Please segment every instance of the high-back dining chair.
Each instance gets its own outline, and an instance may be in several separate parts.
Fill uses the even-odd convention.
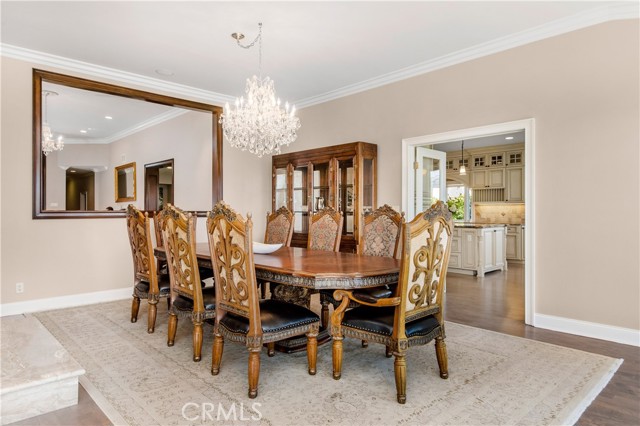
[[[399,282],[394,296],[370,301],[360,297],[358,291],[336,290],[334,294],[337,300],[343,300],[331,316],[331,332],[333,340],[333,379],[340,379],[342,371],[342,346],[344,336],[353,337],[383,344],[391,348],[395,357],[394,365],[397,397],[397,401],[403,405],[406,401],[406,363],[405,356],[408,349],[415,345],[423,345],[435,339],[436,354],[441,378],[448,379],[448,365],[445,338],[444,317],[442,299],[451,245],[453,226],[452,218],[446,203],[439,201],[426,211],[418,215],[409,223],[403,226],[403,244]],[[347,310],[350,301],[354,301],[364,306]]]
[[[373,256],[396,257],[397,255],[401,233],[401,229],[404,222],[404,213],[399,213],[386,204],[365,214],[363,220],[363,227],[357,248],[357,253],[362,255]],[[385,286],[362,289],[360,292],[360,297],[366,297],[370,302],[380,298],[391,297],[396,286]],[[321,302],[327,302],[333,305],[334,309],[338,307],[341,303],[333,298],[333,291],[321,291]],[[352,300],[348,307],[353,308],[360,305]],[[362,347],[368,347],[368,341],[362,340]],[[387,347],[387,357],[391,356],[390,349]]]
[[[171,305],[169,313],[168,338],[167,345],[174,346],[178,320],[178,316],[190,318],[193,324],[193,361],[200,361],[203,335],[203,322],[208,319],[214,318],[215,312],[215,287],[202,288],[196,253],[196,216],[185,212],[167,203],[162,214],[162,234],[169,272],[171,287]]]
[[[299,335],[307,334],[307,346],[308,372],[312,375],[316,374],[317,337],[319,326],[319,316],[307,308],[275,299],[259,300],[255,272],[255,268],[252,245],[252,223],[250,215],[246,220],[223,202],[218,202],[208,214],[207,229],[218,297],[214,329],[214,336],[211,373],[215,375],[219,374],[225,338],[237,342],[245,344],[249,351],[248,379],[249,383],[248,397],[253,399],[257,396],[262,345]]]
[[[294,214],[285,206],[283,206],[271,213],[267,212],[264,242],[266,244],[281,244],[286,247],[290,246],[292,238],[294,226]],[[262,298],[265,298],[267,289],[270,283],[265,281],[259,281],[259,285],[261,289]]]
[[[309,227],[307,249],[330,251],[338,252],[342,233],[343,215],[341,211],[337,211],[332,207],[328,206],[314,213],[309,219],[310,223]]]
[[[328,206],[313,214],[310,218],[310,222],[307,247],[309,249],[339,252],[343,221],[343,212],[337,211],[330,206]],[[323,297],[323,293],[330,293],[330,291],[321,291],[320,299],[321,301],[321,320],[323,328],[327,327],[329,320],[329,300]]]
[[[143,213],[134,206],[130,204],[127,209],[126,218],[127,228],[133,260],[134,270],[133,297],[131,311],[131,323],[137,322],[140,299],[148,299],[148,333],[154,333],[157,310],[157,304],[160,298],[166,298],[169,302],[170,288],[169,279],[167,275],[158,274],[157,266],[154,260],[149,218],[147,212]]]

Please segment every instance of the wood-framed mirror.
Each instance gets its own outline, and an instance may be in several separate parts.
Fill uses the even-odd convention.
[[[119,203],[123,202],[136,201],[136,162],[132,162],[115,167],[114,172],[115,203]]]
[[[220,107],[42,70],[33,69],[33,219],[68,218],[107,218],[124,217],[126,205],[132,203],[144,210],[144,197],[137,196],[138,189],[144,187],[143,174],[135,173],[136,194],[115,198],[117,179],[113,179],[117,167],[132,163],[149,164],[171,158],[182,165],[171,188],[175,193],[174,203],[184,210],[199,212],[201,216],[222,198],[222,130],[218,120],[223,111]],[[69,176],[77,171],[92,176],[87,180],[94,190],[85,190],[80,201],[74,200],[69,189]],[[46,123],[55,137],[63,136],[64,145],[62,149],[45,155],[42,151],[43,127]],[[48,97],[45,111],[43,95],[44,91],[55,91],[59,96]]]

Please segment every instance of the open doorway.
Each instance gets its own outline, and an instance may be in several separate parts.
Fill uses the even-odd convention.
[[[520,194],[514,193],[514,197],[521,197],[526,224],[522,232],[524,243],[524,323],[533,325],[533,315],[535,311],[535,259],[534,254],[535,204],[533,187],[535,142],[534,133],[534,119],[528,119],[442,133],[403,139],[402,144],[403,175],[402,180],[402,206],[411,219],[416,213],[415,182],[417,181],[416,154],[418,147],[426,147],[436,150],[448,143],[453,143],[457,150],[461,150],[461,140],[466,141],[511,133],[522,132],[524,141],[523,153],[519,160],[523,162],[521,166],[523,170]],[[508,174],[495,173],[490,164],[473,163],[475,158],[470,159],[461,152],[461,158],[473,162],[467,165],[478,173],[467,172],[467,176],[460,176],[459,172],[450,174],[462,183],[462,187],[472,188],[465,198],[472,207],[468,217],[475,218],[474,203],[483,200],[490,203],[493,198],[507,200],[510,195],[504,183],[496,182],[492,180]],[[448,163],[440,165],[440,178],[446,180]],[[507,161],[506,157],[494,158],[485,156],[483,161]],[[483,191],[473,191],[472,187],[482,187]],[[469,145],[465,141],[465,151]],[[452,187],[454,182],[449,178]],[[483,174],[480,170],[487,170]]]
[[[164,205],[168,203],[174,204],[174,160],[170,159],[145,165],[145,193],[144,198],[146,211],[157,211],[163,209]]]
[[[78,211],[95,210],[95,171],[71,167],[66,170],[66,189],[65,210],[71,210]]]

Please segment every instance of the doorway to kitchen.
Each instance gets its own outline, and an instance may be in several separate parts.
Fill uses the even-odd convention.
[[[438,151],[438,145],[475,139],[521,132],[524,140],[523,156],[520,160],[524,169],[522,186],[523,191],[520,195],[524,204],[524,215],[527,223],[522,231],[524,239],[524,322],[532,326],[535,307],[535,236],[533,231],[535,227],[535,196],[534,187],[535,155],[534,119],[521,120],[435,134],[403,139],[402,144],[402,207],[407,213],[407,217],[412,218],[421,210],[416,197],[417,182],[421,178],[420,163],[415,160],[419,157],[418,148],[429,148]],[[487,179],[486,190],[478,192],[477,197],[502,197],[506,200],[508,195],[500,193],[506,189],[504,184],[491,185],[492,176],[497,174],[490,171],[492,167],[487,167],[485,174],[477,173],[464,182],[469,186],[478,187],[478,182],[474,185],[470,183],[472,179]],[[447,163],[434,159],[428,172],[432,182],[446,183]],[[474,202],[474,192],[472,189],[467,197],[470,202]],[[439,192],[445,200],[447,192],[446,187]],[[487,157],[485,161],[493,161],[492,157]],[[475,169],[480,170],[481,165],[477,164]]]

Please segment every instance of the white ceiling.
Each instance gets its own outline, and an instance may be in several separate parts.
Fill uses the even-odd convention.
[[[449,1],[377,2],[161,2],[157,1],[119,2],[68,1],[19,2],[1,1],[1,35],[3,55],[18,49],[28,49],[136,75],[141,78],[198,89],[221,99],[242,94],[246,78],[258,72],[258,51],[241,49],[229,35],[234,32],[245,33],[247,43],[257,36],[257,22],[263,22],[263,74],[275,79],[277,94],[284,100],[295,102],[300,107],[345,95],[450,64],[600,22],[637,14],[637,2],[544,1],[516,2]],[[172,77],[156,74],[157,69],[172,70]]]
[[[3,0],[0,4],[2,54],[104,77],[114,80],[198,96],[218,105],[243,93],[246,78],[258,72],[258,46],[248,50],[239,48],[229,34],[243,32],[249,44],[257,35],[258,21],[263,23],[263,74],[274,78],[278,95],[303,107],[336,98],[491,53],[607,20],[638,16],[638,2],[575,1],[489,2],[478,1],[346,2],[183,2],[9,1]],[[174,108],[58,86],[50,88],[61,95],[49,98],[49,121],[54,133],[63,135],[67,143],[107,143],[178,113]],[[485,146],[500,141],[491,139],[465,143]],[[443,150],[455,150],[459,142],[437,146]],[[160,75],[156,70],[170,70],[174,75]],[[104,120],[105,115],[112,115],[114,120]]]

